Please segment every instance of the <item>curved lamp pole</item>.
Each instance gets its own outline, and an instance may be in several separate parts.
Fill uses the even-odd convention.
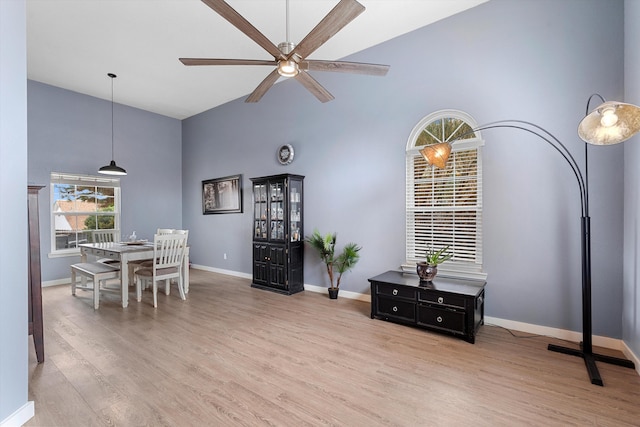
[[[589,206],[587,176],[583,175],[576,161],[564,144],[547,130],[530,122],[518,120],[502,120],[483,125],[458,136],[455,140],[426,146],[420,152],[428,164],[441,168],[445,168],[453,143],[478,131],[500,128],[518,129],[535,135],[550,145],[562,156],[572,169],[579,187],[581,206],[581,242],[583,339],[579,350],[551,344],[547,345],[549,350],[576,356],[583,358],[592,384],[603,386],[595,361],[599,361],[635,369],[633,362],[627,360],[594,353],[592,347],[591,270],[591,244]],[[640,108],[629,104],[615,103],[608,103],[601,97],[604,103],[582,121],[579,128],[579,135],[587,142],[594,144],[610,144],[624,141],[640,130]],[[627,126],[625,131],[613,129],[620,125]],[[593,94],[587,103],[588,110]],[[609,116],[618,113],[616,118]]]

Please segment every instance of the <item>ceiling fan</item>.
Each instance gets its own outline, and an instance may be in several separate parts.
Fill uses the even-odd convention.
[[[207,5],[263,48],[275,58],[271,60],[228,59],[196,58],[178,58],[185,65],[190,66],[213,65],[268,65],[276,67],[257,87],[247,98],[244,102],[258,102],[277,80],[280,76],[287,77],[293,77],[312,93],[319,100],[324,103],[335,98],[307,72],[309,71],[327,71],[385,76],[390,66],[385,65],[340,61],[330,61],[305,59],[366,9],[357,0],[341,0],[309,33],[299,44],[295,45],[289,41],[288,27],[288,0],[287,1],[287,41],[276,46],[242,16],[223,0],[201,0]]]

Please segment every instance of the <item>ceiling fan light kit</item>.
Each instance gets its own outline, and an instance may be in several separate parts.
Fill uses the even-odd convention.
[[[305,59],[365,10],[365,7],[355,0],[341,0],[307,35],[297,46],[289,41],[288,26],[288,0],[287,0],[287,41],[281,43],[277,46],[273,43],[242,16],[223,0],[201,0],[209,7],[245,34],[274,57],[274,60],[219,59],[211,58],[178,58],[185,66],[220,65],[268,65],[276,67],[257,87],[247,98],[244,102],[258,102],[269,89],[275,84],[279,77],[293,77],[312,93],[320,102],[327,102],[335,98],[307,72],[309,71],[322,71],[352,73],[379,76],[385,76],[390,67],[386,65],[340,61],[329,61]]]

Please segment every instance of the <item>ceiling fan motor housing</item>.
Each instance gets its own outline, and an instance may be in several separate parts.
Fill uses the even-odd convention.
[[[290,42],[283,42],[279,44],[278,43],[278,48],[284,55],[288,55],[291,51],[292,52],[296,45],[294,43]]]

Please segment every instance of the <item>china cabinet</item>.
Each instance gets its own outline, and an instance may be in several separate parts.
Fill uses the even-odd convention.
[[[252,287],[264,289],[290,295],[304,290],[303,275],[303,260],[304,242],[303,219],[303,175],[282,174],[252,179],[253,213],[253,278]]]

